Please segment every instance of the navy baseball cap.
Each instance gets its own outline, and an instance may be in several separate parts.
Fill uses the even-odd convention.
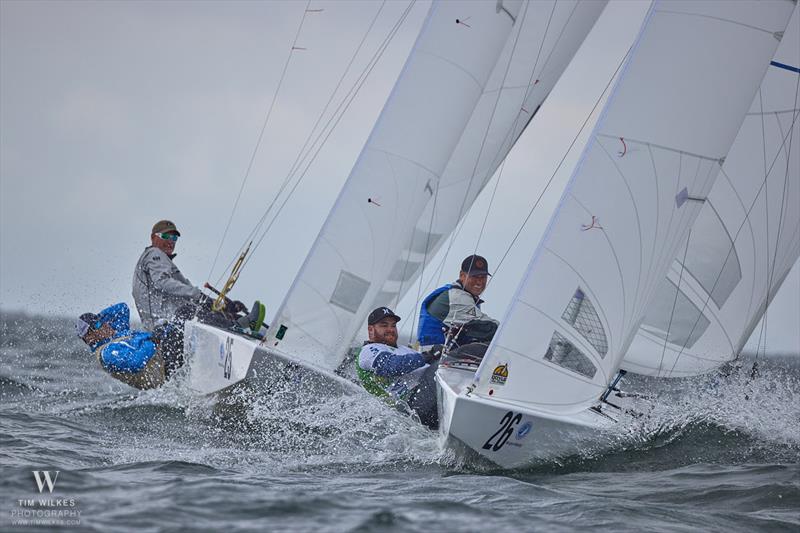
[[[374,310],[369,314],[368,319],[368,325],[373,325],[387,317],[394,318],[398,321],[402,319],[389,308],[387,307],[379,307]]]
[[[477,275],[481,275],[492,276],[488,271],[488,262],[484,257],[477,255],[470,255],[463,260],[461,266],[461,271],[466,273],[471,276]]]

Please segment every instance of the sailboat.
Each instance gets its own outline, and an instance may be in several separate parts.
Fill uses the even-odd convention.
[[[796,73],[787,80],[792,101],[779,100],[791,111],[767,158],[777,156],[785,165],[774,174],[733,168],[754,152],[749,126],[742,130],[739,149],[746,154],[726,158],[754,97],[759,105],[776,75],[792,74],[782,69],[771,72],[757,92],[781,39],[794,9],[794,3],[659,2],[653,3],[627,61],[546,232],[475,376],[448,369],[438,372],[443,432],[452,445],[463,445],[501,466],[513,467],[602,446],[605,432],[617,433],[623,412],[608,400],[628,364],[630,369],[665,376],[707,371],[736,356],[769,299],[797,257],[797,151],[791,164],[789,154],[797,117]],[[793,206],[771,215],[773,231],[779,220],[785,232],[770,244],[772,277],[753,267],[756,249],[750,250],[750,264],[733,272],[733,236],[746,219],[738,203],[757,196],[760,183],[774,179],[793,184],[777,205],[796,199]],[[696,306],[698,313],[687,313],[681,302],[689,299],[727,301],[737,307],[743,298],[753,298],[746,306],[724,309],[728,314],[715,314],[717,303]],[[797,27],[793,27],[785,49],[797,63]],[[680,291],[663,292],[664,283],[672,283],[677,268]],[[735,336],[736,346],[721,341],[718,332]],[[693,328],[705,318],[715,328]],[[740,237],[740,251],[754,246]],[[642,347],[642,338],[661,340]],[[719,174],[729,177],[713,189]]]
[[[494,1],[434,2],[397,82],[365,146],[302,267],[275,316],[267,338],[261,343],[199,323],[188,323],[185,337],[190,388],[201,394],[216,393],[244,380],[256,381],[269,374],[275,359],[307,367],[347,386],[335,373],[356,334],[362,329],[368,313],[377,306],[401,297],[480,192],[545,100],[605,6],[605,1],[528,2]]]
[[[671,325],[658,329],[659,287],[673,279],[677,261],[687,271],[692,262],[676,260],[682,248],[697,247],[709,204],[720,210],[725,193],[713,188],[735,138],[783,36],[795,4],[785,0],[765,4],[664,0],[653,4],[545,234],[477,372],[442,367],[437,375],[442,439],[445,445],[468,449],[506,468],[573,453],[596,444],[601,433],[618,429],[618,415],[606,400],[620,378],[623,363],[637,370],[669,367],[676,376],[685,371],[676,361],[712,360],[721,363],[735,356],[733,348],[715,359],[692,349],[714,344],[715,338],[682,346]],[[278,360],[309,369],[347,387],[350,383],[334,374],[370,310],[402,296],[460,220],[536,113],[604,7],[603,2],[448,2],[434,3],[399,79],[332,210],[262,343],[192,321],[185,326],[190,388],[206,395],[265,378]],[[765,295],[755,297],[744,326],[718,320],[699,335],[738,327],[745,336],[796,258],[797,210],[785,209],[768,223],[789,229],[775,243]],[[647,334],[678,354],[655,366],[652,359],[667,350],[634,349]],[[763,275],[763,270],[739,270],[743,280]],[[734,227],[742,217],[723,215],[722,226]],[[678,291],[697,280],[678,274]],[[745,174],[737,188],[752,185]],[[724,242],[708,252],[718,254]],[[705,294],[715,296],[713,284]]]

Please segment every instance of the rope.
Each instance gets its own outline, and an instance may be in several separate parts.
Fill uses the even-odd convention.
[[[310,5],[311,0],[308,0],[302,17],[282,70],[277,87],[261,127],[256,143],[254,147],[233,206],[207,278],[211,278],[233,219],[236,210],[240,201],[242,194],[251,171],[268,123],[272,113],[278,95],[283,84],[288,67],[292,57]]]
[[[439,187],[437,186],[434,196],[430,220],[427,233],[427,237],[421,270],[420,275],[420,284],[419,284],[416,298],[416,302],[410,316],[413,316],[414,310],[418,307],[421,296],[422,282],[424,275],[429,249],[431,234],[436,211],[439,191]],[[413,343],[415,336],[416,321],[412,320],[412,326],[409,341],[409,343]],[[399,305],[399,297],[400,293],[398,293],[398,300],[396,306]]]
[[[768,311],[768,307],[770,300],[770,292],[777,264],[777,259],[778,247],[783,227],[781,223],[783,216],[786,199],[786,190],[788,185],[789,167],[794,129],[791,128],[789,134],[789,148],[787,152],[787,160],[781,198],[781,206],[778,218],[778,225],[775,243],[775,249],[773,254],[771,268],[769,264],[769,250],[767,250],[767,267],[769,271],[767,286],[767,292],[764,305],[765,305],[762,323],[762,330],[759,336],[754,364],[754,368],[758,360],[759,351],[758,347],[761,343],[761,339],[762,333],[764,342],[763,346],[764,354],[766,357]],[[767,243],[769,243],[769,196],[765,186],[765,203],[767,207],[766,213],[767,225]],[[796,85],[795,104],[795,108],[797,108],[798,89],[800,85],[800,76],[798,76],[798,81]],[[764,136],[764,127],[763,104],[762,105],[762,136]],[[759,91],[759,96],[761,99],[761,91]],[[766,147],[764,149],[766,158]]]
[[[665,337],[658,369],[658,373],[661,373],[670,333],[679,294],[681,293],[680,288],[685,268],[686,259],[688,252],[689,242],[691,238],[691,228],[688,236],[687,236],[685,248],[677,285],[676,286],[676,290],[668,323],[667,331]]]
[[[286,196],[275,214],[256,242],[254,250],[258,248],[270,230],[285,206],[300,184],[322,148],[355,98],[372,71],[410,12],[417,0],[412,0],[374,55],[361,77],[345,97],[340,105],[341,112],[335,120],[331,118],[327,124],[332,124],[316,150]],[[247,264],[254,254],[245,261],[243,267]]]
[[[530,75],[527,89],[522,101],[526,101],[534,85],[532,85],[543,47],[546,40],[555,10],[557,4],[553,1],[553,6],[549,17],[540,43],[535,62]],[[506,159],[505,157],[502,162],[491,198],[485,214],[483,222],[473,250],[473,254],[477,254],[477,250],[481,241],[498,186],[501,180]],[[511,127],[511,133],[517,127],[519,120],[519,114]],[[509,59],[509,64],[506,70],[506,77],[510,66],[511,59]],[[499,95],[500,91],[498,91],[498,99],[496,100],[495,107],[499,101]],[[527,4],[526,11],[523,17],[523,23],[527,12]],[[521,27],[517,37],[518,38],[521,33]],[[471,177],[470,186],[471,187],[472,178]],[[466,191],[468,195],[469,187]],[[514,46],[516,49],[516,40]],[[486,134],[488,135],[488,126]],[[483,149],[483,144],[481,150]]]
[[[362,49],[367,37],[373,28],[386,3],[384,0],[372,20],[346,67],[335,88],[332,92],[324,108],[317,119],[290,169],[277,192],[263,214],[245,239],[242,245],[255,239],[261,228],[283,192],[294,177],[296,177],[298,171],[303,162],[307,159],[313,148],[319,142],[327,128],[329,127],[337,113],[341,112],[342,116],[347,109],[342,110],[342,107],[353,92],[355,85],[351,87],[325,124],[311,143],[309,148],[303,155],[303,151],[309,146],[309,141],[313,136],[323,117],[326,113],[337,92],[341,86],[355,59]],[[361,80],[366,78],[374,65],[373,61],[377,61],[375,54],[357,79],[356,83]],[[412,0],[400,19],[390,31],[390,36],[396,33],[400,23],[404,20],[416,0]],[[272,221],[256,244],[253,251],[257,248],[279,213],[273,216]],[[319,146],[314,156],[315,157],[324,144],[333,128],[331,130]],[[384,42],[379,46],[379,50],[388,44],[386,39],[392,40],[389,37],[384,39]],[[300,179],[301,181],[308,169],[307,167]],[[289,194],[290,197],[297,185],[296,183],[295,186]],[[249,257],[244,263],[247,264]]]

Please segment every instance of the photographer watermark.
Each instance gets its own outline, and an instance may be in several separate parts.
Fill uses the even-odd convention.
[[[32,474],[35,488],[40,496],[32,498],[21,498],[16,500],[16,506],[10,512],[11,526],[52,526],[61,527],[78,526],[81,522],[81,511],[76,500],[72,498],[59,496],[56,487],[61,471],[43,470],[33,470]]]

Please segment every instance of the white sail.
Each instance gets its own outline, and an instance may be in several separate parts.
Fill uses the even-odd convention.
[[[506,45],[451,158],[436,187],[430,192],[433,197],[419,218],[411,238],[392,267],[382,289],[373,300],[371,308],[383,305],[395,305],[405,294],[464,216],[549,94],[606,5],[606,1],[542,0],[523,5],[515,30]]]
[[[434,2],[421,32],[397,82],[368,140],[324,225],[276,316],[266,342],[271,349],[291,354],[302,361],[324,369],[335,369],[400,254],[412,239],[413,229],[430,198],[482,94],[520,12],[521,1]]]
[[[681,246],[665,280],[661,284],[636,337],[624,359],[623,368],[637,373],[670,377],[693,375],[706,372],[737,357],[800,254],[800,125],[798,103],[800,52],[800,12],[796,11],[781,41],[778,50],[746,117],[723,168],[722,175],[714,185],[685,243]]]
[[[703,203],[710,190],[777,47],[795,2],[670,1],[655,2],[553,217],[478,372],[472,396],[498,403],[557,414],[579,413],[596,401],[613,377],[634,336],[652,298]]]

